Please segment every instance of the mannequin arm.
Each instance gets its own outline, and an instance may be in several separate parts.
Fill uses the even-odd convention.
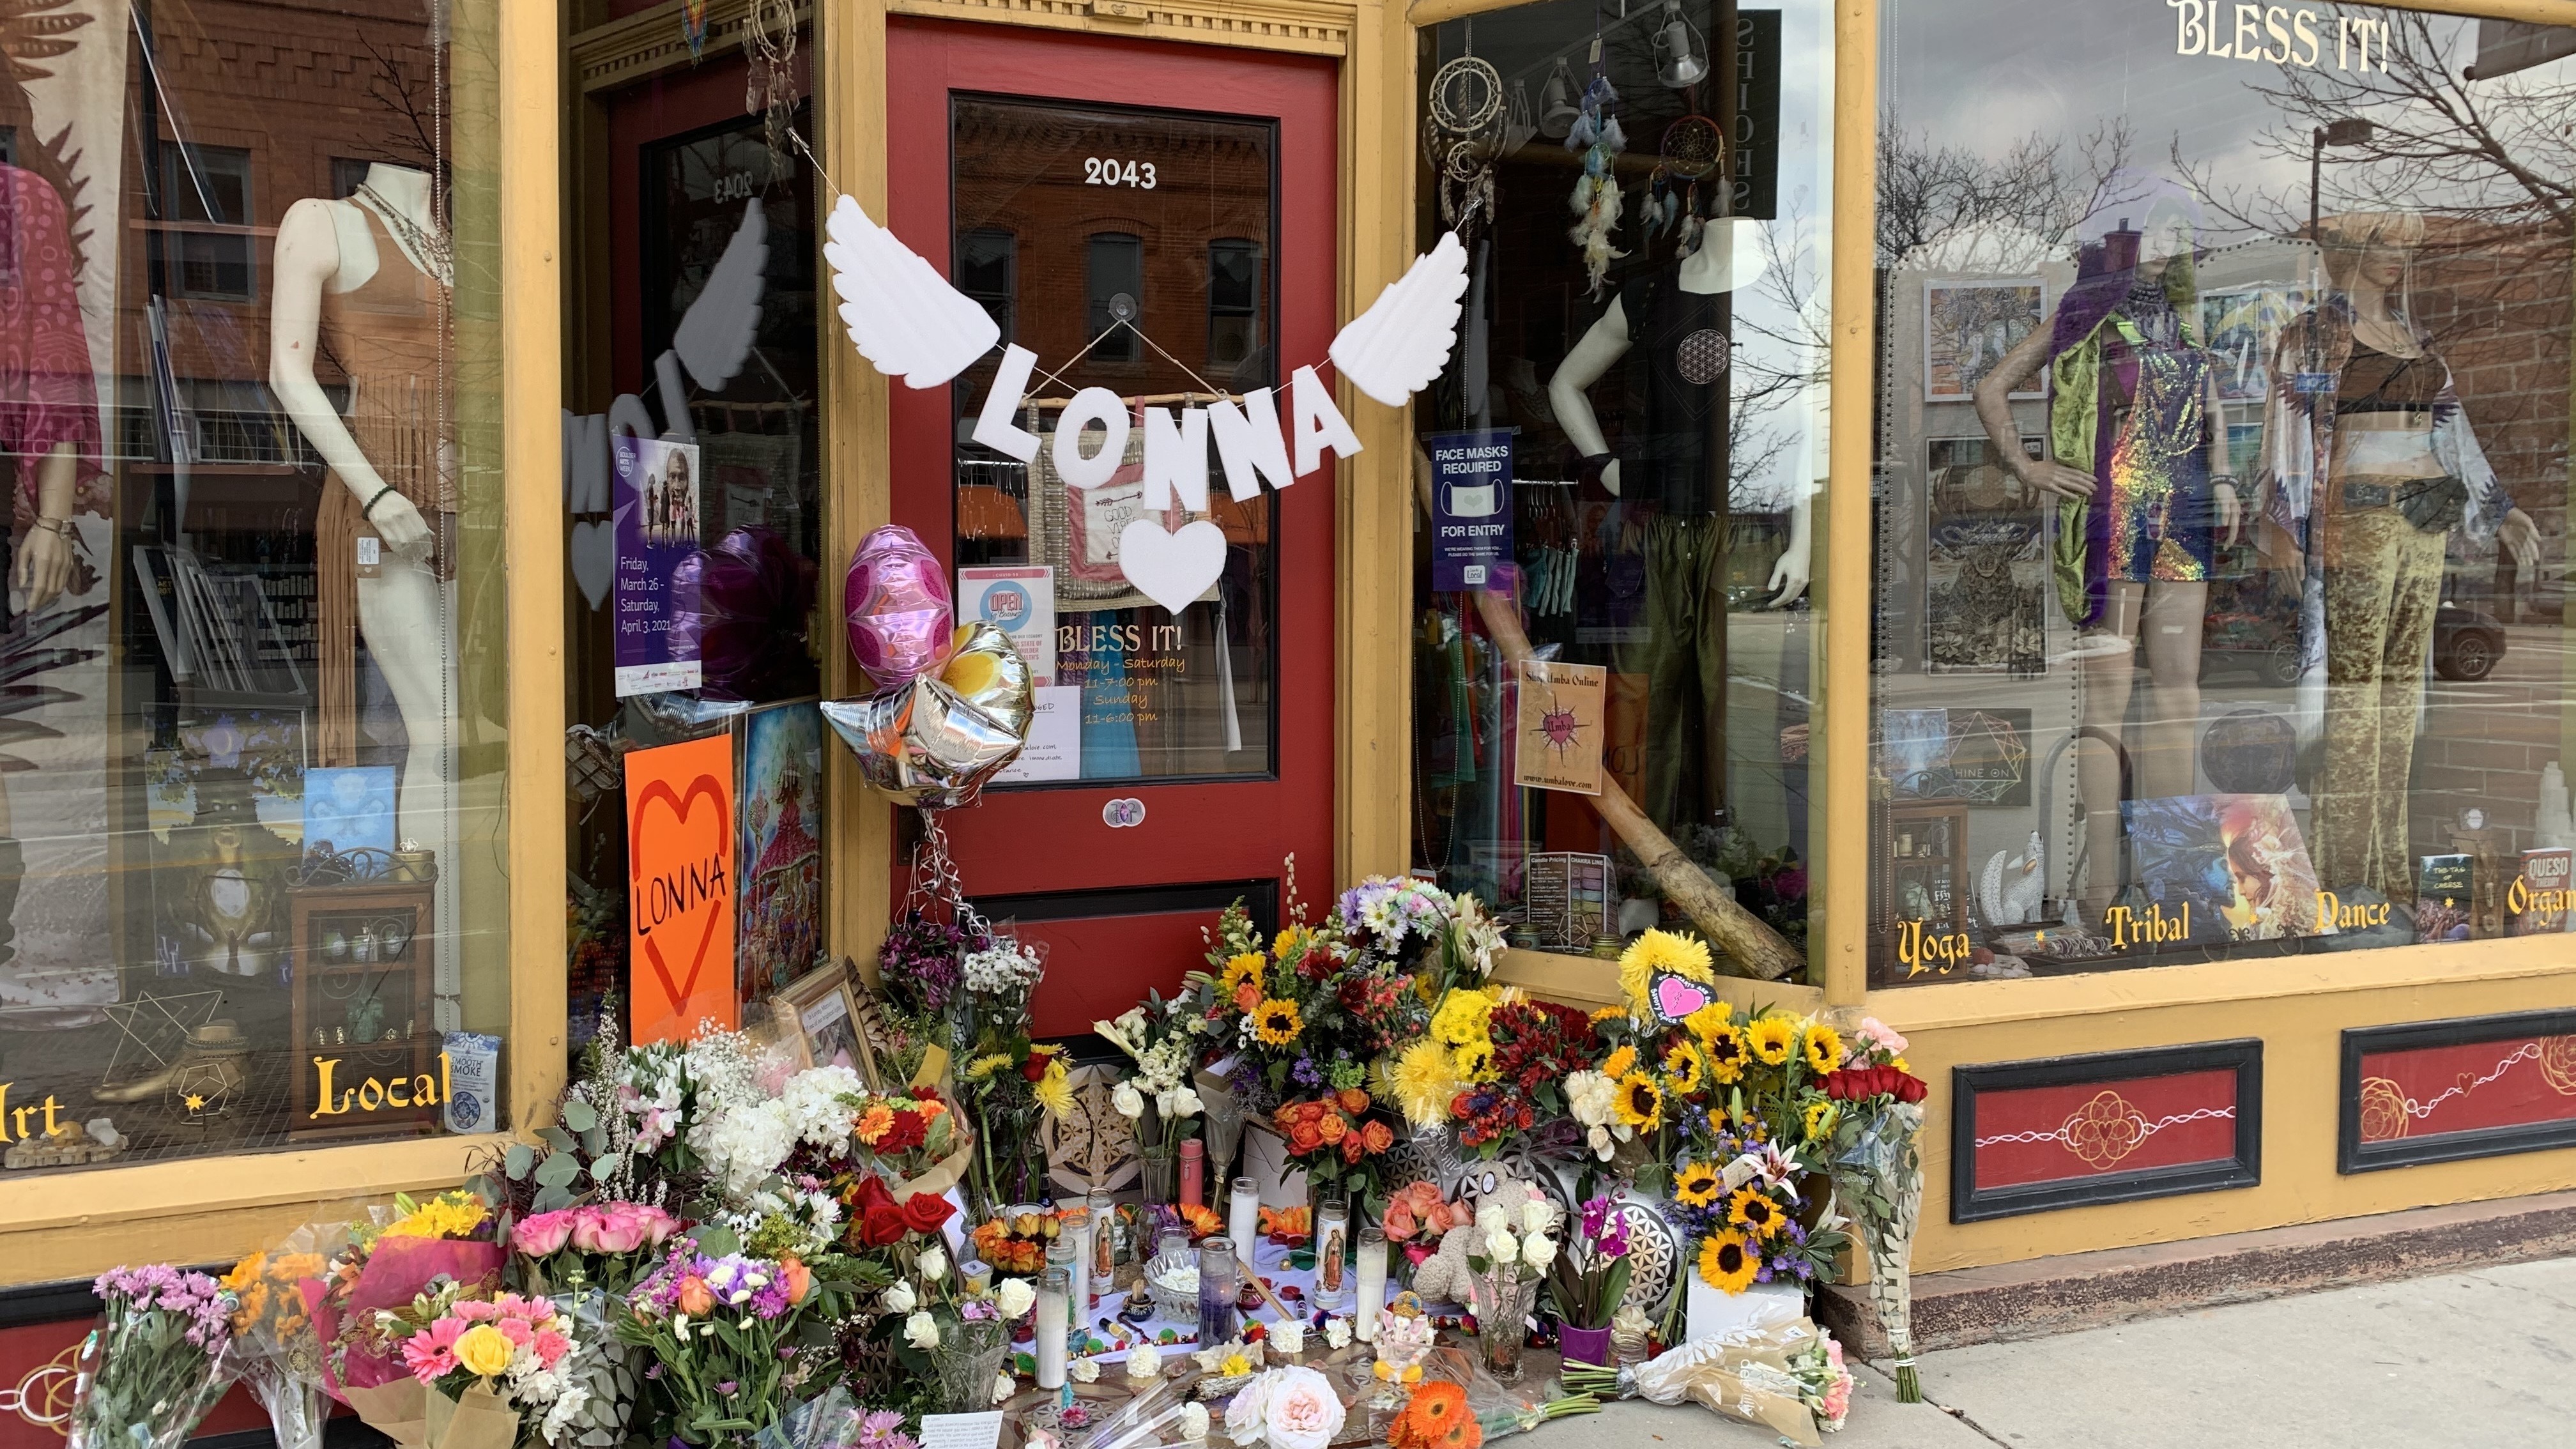
[[[388,546],[400,553],[419,553],[429,543],[430,529],[413,505],[399,494],[384,495],[385,483],[359,447],[314,375],[322,295],[341,269],[340,242],[328,201],[307,198],[291,207],[281,223],[274,255],[270,385],[286,414],[363,507],[374,502],[367,518]]]
[[[1987,376],[1980,380],[1973,393],[1975,411],[2000,464],[2027,486],[2058,497],[2086,498],[2092,495],[2096,483],[2090,473],[2058,463],[2032,459],[2024,450],[2007,395],[2037,373],[2046,362],[2053,335],[2053,314],[2016,344]]]
[[[76,498],[79,460],[76,445],[66,442],[58,444],[36,464],[38,521],[18,546],[11,582],[25,595],[25,612],[37,613],[67,588],[72,574],[72,548],[67,526]]]
[[[1584,457],[1595,457],[1610,451],[1587,392],[1627,352],[1631,341],[1622,302],[1614,295],[1609,307],[1569,352],[1547,384],[1551,408],[1559,427]],[[1616,460],[1605,465],[1602,475],[1603,487],[1615,497],[1620,490]]]
[[[1789,538],[1783,553],[1772,572],[1767,586],[1776,593],[1767,606],[1774,609],[1784,608],[1797,600],[1807,589],[1811,576],[1812,490],[1803,489],[1791,509]]]

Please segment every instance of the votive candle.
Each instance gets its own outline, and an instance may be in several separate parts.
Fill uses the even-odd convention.
[[[1355,1334],[1360,1341],[1374,1341],[1378,1318],[1385,1305],[1388,1264],[1388,1245],[1384,1231],[1375,1227],[1362,1229],[1358,1236],[1354,1267],[1356,1283]]]

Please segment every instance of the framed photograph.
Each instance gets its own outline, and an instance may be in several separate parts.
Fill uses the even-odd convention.
[[[776,999],[791,1014],[809,1066],[841,1065],[869,1075],[871,1058],[861,1043],[858,1011],[848,970],[839,962],[816,969],[783,989]]]
[[[2342,1033],[2337,1171],[2348,1174],[2413,1165],[2576,1146],[2576,1010],[2556,1010],[2346,1030]]]
[[[1970,1222],[2051,1210],[2254,1186],[2261,1180],[2262,1042],[2257,1038],[1956,1068],[1954,1072],[1951,1221]]]
[[[1924,293],[1924,376],[1927,402],[1970,401],[1977,384],[2044,319],[2044,285],[2039,277],[1996,281],[1927,281]],[[2025,389],[2007,394],[2013,400],[2036,400],[2046,397],[2045,370],[2034,373]]]

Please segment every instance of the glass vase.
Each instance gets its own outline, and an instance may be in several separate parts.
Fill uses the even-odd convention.
[[[1538,1284],[1536,1277],[1522,1278],[1517,1264],[1505,1265],[1471,1279],[1471,1305],[1478,1318],[1478,1340],[1485,1369],[1499,1382],[1512,1383],[1521,1379],[1529,1318],[1535,1306]]]
[[[933,1364],[941,1413],[981,1413],[993,1407],[994,1386],[1011,1346],[1007,1324],[996,1317],[947,1325],[947,1336],[933,1356]]]
[[[1141,1200],[1148,1207],[1168,1206],[1177,1199],[1177,1155],[1181,1135],[1172,1124],[1164,1122],[1155,1107],[1149,1103],[1136,1120],[1134,1130],[1135,1150],[1139,1166],[1139,1188]]]

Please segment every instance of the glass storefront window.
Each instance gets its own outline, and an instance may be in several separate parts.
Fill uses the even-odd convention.
[[[1520,944],[1584,953],[1656,923],[1698,931],[1738,974],[1804,973],[1812,828],[1807,743],[1811,643],[1809,519],[1822,494],[1830,204],[1831,14],[1823,5],[1658,4],[1620,10],[1549,0],[1422,31],[1421,247],[1458,228],[1471,255],[1467,312],[1450,369],[1416,400],[1418,504],[1412,783],[1414,864],[1498,907]]]
[[[127,7],[19,6],[0,22],[0,470],[10,480],[5,603],[0,603],[0,1165],[28,1172],[372,1137],[498,1130],[507,1014],[500,733],[504,710],[493,1],[397,0],[345,15],[280,4],[155,2]]]
[[[2575,31],[2362,7],[1887,0],[1877,185],[1878,357],[1872,980],[1884,984],[2458,941],[2566,930],[2570,823],[2564,781],[2570,273],[2566,203]]]

